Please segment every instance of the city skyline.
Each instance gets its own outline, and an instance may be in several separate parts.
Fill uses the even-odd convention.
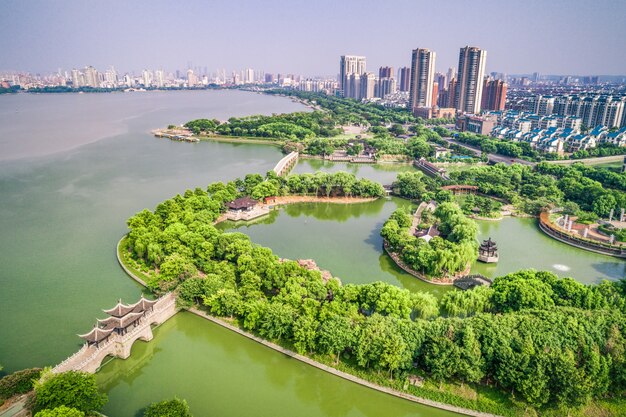
[[[0,71],[52,72],[58,68],[69,69],[91,65],[97,68],[114,66],[122,71],[140,71],[145,68],[172,70],[198,66],[214,71],[218,68],[258,68],[268,72],[283,72],[332,76],[336,75],[336,56],[350,54],[367,56],[370,69],[388,65],[396,68],[410,66],[410,51],[421,45],[437,53],[437,70],[442,72],[449,67],[456,67],[459,46],[474,45],[490,52],[486,72],[498,71],[513,74],[533,73],[575,75],[623,75],[626,71],[626,57],[605,40],[624,38],[623,12],[617,0],[590,5],[583,1],[527,2],[524,8],[503,5],[492,0],[478,1],[469,6],[464,2],[451,0],[445,10],[435,5],[420,5],[409,2],[397,2],[384,10],[367,1],[359,2],[360,8],[354,8],[354,2],[337,3],[321,2],[312,5],[299,1],[268,6],[217,1],[208,6],[199,2],[187,2],[183,8],[161,2],[113,3],[110,8],[94,10],[86,3],[72,1],[64,2],[64,7],[40,1],[9,1],[5,5],[0,33],[0,45],[3,55]],[[305,16],[317,16],[308,28],[301,25]],[[575,25],[586,25],[590,30],[572,31]],[[548,26],[552,35],[542,36],[545,30]],[[380,31],[388,25],[397,30]],[[362,30],[353,30],[358,23]],[[541,13],[532,12],[541,7]]]

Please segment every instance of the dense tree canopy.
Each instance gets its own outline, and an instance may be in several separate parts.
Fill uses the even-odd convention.
[[[154,403],[147,407],[143,414],[143,417],[192,417],[187,401],[176,398],[173,399]]]
[[[103,407],[107,401],[107,397],[105,393],[100,393],[95,379],[95,375],[76,371],[70,371],[58,374],[54,374],[48,370],[34,386],[35,391],[34,410],[39,411],[46,409],[53,409],[63,406],[69,407],[88,414],[95,411],[99,411]]]
[[[439,205],[435,211],[432,223],[423,225],[425,227],[436,226],[442,236],[434,237],[429,241],[409,235],[408,231],[411,221],[406,214],[401,211],[396,211],[383,226],[381,234],[393,252],[397,253],[406,264],[416,271],[432,277],[440,277],[454,274],[465,269],[469,263],[477,257],[477,225],[465,216],[457,204],[447,202]]]
[[[491,287],[482,287],[466,292],[448,291],[439,303],[432,294],[410,291],[382,282],[361,285],[343,284],[333,278],[323,278],[319,271],[308,269],[293,261],[278,259],[270,249],[253,244],[245,234],[220,232],[211,225],[226,195],[256,188],[265,181],[277,181],[278,188],[326,193],[324,185],[315,187],[309,183],[316,175],[283,178],[247,176],[244,180],[209,185],[208,191],[189,191],[159,205],[154,212],[145,210],[129,220],[128,248],[140,268],[151,268],[153,275],[153,288],[176,287],[182,305],[198,304],[213,315],[231,317],[234,323],[262,337],[284,343],[304,354],[326,355],[334,361],[345,361],[361,370],[385,375],[394,380],[416,374],[438,381],[454,381],[492,385],[531,408],[554,407],[566,410],[586,403],[591,399],[621,394],[626,388],[626,284],[605,282],[591,287],[546,272],[524,271],[497,278]],[[404,230],[411,221],[407,212],[395,212],[383,228],[383,234],[394,247],[416,246],[407,251],[405,262],[434,262],[433,271],[453,271],[455,264],[464,264],[461,246],[466,245],[475,256],[476,228],[454,203],[442,202],[429,220],[438,222],[443,238],[433,238],[430,243],[414,243]],[[197,270],[180,268],[164,276],[157,272],[155,259],[163,261],[174,255],[184,256]],[[526,172],[506,172],[506,180],[519,187]],[[333,182],[334,186],[346,187],[343,176]]]
[[[60,406],[53,409],[45,409],[40,411],[36,413],[34,417],[84,417],[85,413],[79,410],[65,406]]]

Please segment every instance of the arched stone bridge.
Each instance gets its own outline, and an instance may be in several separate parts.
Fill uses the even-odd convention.
[[[121,333],[110,331],[107,337],[98,343],[90,342],[85,343],[81,349],[53,368],[51,372],[60,373],[72,370],[93,373],[97,371],[105,357],[110,356],[125,359],[129,357],[133,343],[138,339],[149,341],[153,339],[152,325],[159,325],[171,318],[178,311],[174,294],[170,293],[158,299],[153,305],[151,309],[142,314],[140,318],[134,321],[132,326]],[[95,332],[101,329],[94,329],[90,334]]]
[[[286,175],[291,171],[298,161],[299,153],[294,151],[290,153],[281,159],[274,168],[273,170],[278,176],[282,176]]]

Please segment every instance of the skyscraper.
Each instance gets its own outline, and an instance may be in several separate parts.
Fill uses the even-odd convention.
[[[360,78],[360,91],[356,99],[369,99],[374,97],[374,93],[376,81],[375,73],[364,73]]]
[[[192,69],[188,69],[187,73],[188,87],[190,87],[194,86],[198,83],[198,79],[193,70]]]
[[[433,88],[435,69],[435,60],[436,56],[435,52],[427,49],[419,48],[412,51],[412,58],[410,84],[409,99],[409,108],[412,110],[418,107],[431,107],[433,100]]]
[[[80,73],[79,72],[77,69],[73,69],[71,73],[72,73],[72,86],[75,88],[81,87]]]
[[[99,78],[97,70],[92,66],[87,66],[89,67],[86,67],[84,72],[85,80],[85,85],[96,88],[100,86]]]
[[[399,70],[399,90],[402,91],[409,91],[410,85],[410,79],[411,69],[408,67],[401,67]]]
[[[455,96],[455,107],[458,112],[478,114],[480,110],[487,52],[479,48],[466,46],[460,49],[458,72],[458,83]]]
[[[142,72],[142,78],[143,84],[146,88],[147,87],[151,86],[152,82],[152,73],[149,71],[145,69]]]
[[[488,110],[500,111],[504,110],[505,106],[507,90],[508,87],[506,83],[501,80],[484,80],[483,93],[481,105],[481,109]]]
[[[379,76],[375,91],[375,96],[383,99],[386,95],[390,94],[395,93],[396,85],[394,74],[395,76],[393,67],[379,67]]]
[[[251,68],[249,68],[244,71],[244,83],[249,84],[251,84],[255,82],[255,74],[253,69]]]
[[[155,83],[156,87],[160,88],[164,86],[165,82],[164,70],[158,70],[156,71],[155,72]]]
[[[348,82],[351,74],[355,74],[359,76],[366,72],[366,58],[363,56],[357,56],[345,55],[340,57],[339,89],[344,97],[350,97],[355,98],[358,94],[359,88],[349,89]],[[348,93],[353,92],[350,94],[346,94],[346,90],[349,90]]]
[[[394,76],[394,74],[393,67],[380,67],[379,70],[379,77],[380,79],[385,78],[393,78]]]

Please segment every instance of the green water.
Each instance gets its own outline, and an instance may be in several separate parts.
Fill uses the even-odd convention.
[[[415,291],[429,291],[439,295],[451,287],[437,286],[423,282],[403,272],[395,264],[384,252],[380,232],[383,224],[396,208],[411,206],[408,201],[397,198],[377,200],[373,202],[346,205],[327,203],[320,204],[304,203],[289,205],[273,211],[268,216],[250,224],[225,222],[217,226],[225,230],[234,230],[245,233],[250,236],[252,241],[271,248],[278,256],[291,259],[314,259],[320,268],[329,270],[345,283],[367,283],[377,281],[383,281]]]
[[[456,414],[435,409],[390,396],[346,381],[293,359],[189,313],[180,313],[156,330],[154,340],[149,343],[137,342],[129,359],[111,361],[98,372],[97,379],[109,394],[109,402],[103,411],[110,416],[132,416],[149,403],[176,395],[187,400],[194,416],[271,416],[275,417],[312,416],[341,417],[345,416],[390,417],[410,416],[450,417]]]
[[[127,230],[125,222],[130,215],[145,208],[152,208],[161,201],[185,190],[217,180],[227,180],[249,172],[266,173],[282,155],[278,149],[271,146],[206,142],[192,144],[156,139],[149,134],[150,129],[194,117],[207,116],[225,118],[230,114],[291,111],[303,108],[291,102],[271,97],[237,92],[172,92],[151,94],[20,95],[0,98],[0,155],[13,158],[0,161],[0,302],[2,317],[0,324],[0,360],[5,372],[27,367],[50,365],[60,362],[78,348],[80,341],[75,335],[92,328],[96,317],[103,317],[101,309],[113,306],[119,297],[131,302],[139,297],[140,288],[122,272],[116,262],[114,245]],[[7,134],[14,134],[14,141],[35,141],[31,136],[41,134],[42,122],[47,125],[49,134],[37,137],[45,149],[53,142],[59,153],[41,155],[42,149],[35,148],[31,157],[23,158],[24,144],[7,141]],[[92,113],[101,115],[86,132],[76,132],[70,127],[84,116],[89,120]],[[122,133],[106,138],[110,130]]]
[[[522,218],[506,217],[502,220],[497,222],[491,221],[477,221],[479,228],[479,237],[481,241],[490,237],[497,243],[499,250],[499,262],[495,264],[487,264],[476,262],[472,267],[472,272],[481,273],[488,277],[493,277],[526,268],[551,271],[561,276],[568,276],[586,284],[598,283],[604,279],[615,280],[626,277],[626,262],[617,258],[598,254],[567,245],[549,237],[539,230],[535,218]]]
[[[391,184],[396,178],[399,172],[413,171],[417,170],[410,164],[393,164],[389,163],[379,164],[357,164],[341,162],[334,162],[318,159],[300,159],[298,163],[291,172],[296,173],[313,173],[319,170],[330,172],[344,171],[352,173],[360,177],[364,177],[383,184]]]
[[[81,340],[75,336],[93,327],[96,317],[104,317],[101,309],[113,306],[119,297],[126,301],[136,301],[142,289],[122,272],[115,260],[115,244],[126,231],[125,222],[129,216],[189,188],[204,187],[211,181],[230,179],[251,172],[266,173],[282,157],[277,148],[263,145],[206,142],[191,144],[155,139],[147,132],[156,127],[200,117],[224,119],[232,115],[287,112],[303,108],[287,100],[233,91],[205,92],[161,92],[138,94],[20,95],[0,97],[0,299],[0,363],[5,367],[0,376],[21,368],[56,364],[79,348]],[[453,415],[376,393],[293,360],[193,316],[182,313],[156,330],[155,340],[150,343],[137,342],[128,361],[112,360],[97,377],[111,398],[105,410],[110,417],[131,416],[151,402],[178,395],[188,399],[196,416],[295,415],[334,416],[352,415],[356,416]]]
[[[27,367],[53,365],[77,350],[81,341],[74,335],[85,331],[119,298],[134,302],[142,290],[122,272],[115,260],[115,244],[126,231],[125,220],[132,214],[188,189],[252,172],[266,173],[282,156],[277,148],[263,145],[204,142],[192,144],[155,139],[147,133],[152,128],[193,118],[293,111],[302,108],[288,100],[233,91],[89,95],[20,95],[0,98],[0,307],[0,362],[7,372]],[[295,415],[310,416],[449,416],[453,415],[377,393],[295,361],[190,314],[180,314],[157,329],[153,343],[137,342],[128,361],[114,360],[104,366],[97,379],[111,397],[105,411],[111,416],[132,416],[149,403],[176,395],[186,398],[196,416]],[[355,205],[295,204],[276,211],[252,225],[222,225],[249,234],[255,242],[271,247],[279,257],[311,258],[346,282],[361,283],[383,280],[411,290],[428,290],[440,295],[451,288],[431,286],[401,272],[383,252],[379,233],[383,223],[396,207],[408,205],[406,201],[393,198]],[[501,263],[496,266],[476,265],[488,276],[528,267],[551,269],[554,264],[571,268],[560,272],[587,283],[624,276],[624,262],[572,248],[543,236],[527,219],[506,219],[500,223],[480,222],[481,237],[493,236],[501,248]],[[398,171],[413,170],[412,166],[362,165],[303,160],[294,171],[345,170],[384,183],[391,183]]]

